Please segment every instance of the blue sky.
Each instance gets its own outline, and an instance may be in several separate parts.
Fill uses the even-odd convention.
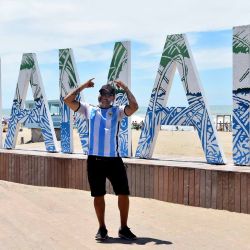
[[[188,33],[187,35],[201,81],[207,100],[210,105],[230,105],[232,102],[231,98],[232,84],[232,58],[230,58],[232,47],[232,30],[222,30],[213,32],[202,32]],[[113,52],[114,41],[106,43],[87,46],[83,47],[73,48],[74,56],[76,61],[77,71],[81,82],[93,77],[95,77],[96,87],[90,90],[86,90],[84,95],[86,100],[91,103],[96,104],[96,97],[100,86],[105,83],[107,76]],[[165,40],[162,41],[162,46],[156,51],[150,51],[150,47],[145,44],[131,40],[131,80],[132,90],[136,97],[140,106],[147,106],[149,102],[150,97]],[[59,73],[58,68],[58,50],[52,50],[37,53],[38,62],[42,77],[47,97],[47,99],[58,99],[59,93],[58,77]],[[19,59],[14,62],[2,65],[4,71],[2,74],[3,82],[3,86],[7,85],[8,80],[5,75],[9,75],[8,71],[11,69],[12,74],[11,78],[12,82],[8,88],[3,88],[3,108],[10,108],[14,96],[15,86],[18,76],[21,59],[21,54],[18,54]],[[178,72],[176,73],[169,98],[168,106],[182,106],[187,104],[182,84],[180,80]],[[31,89],[28,90],[27,100],[32,98]],[[209,53],[213,54],[210,57]]]
[[[15,0],[1,0],[0,19],[0,46],[2,89],[2,108],[11,108],[17,81],[22,53],[27,52],[36,53],[46,93],[48,99],[58,99],[59,95],[58,78],[58,48],[72,48],[75,56],[79,77],[81,82],[95,76],[96,87],[85,92],[85,99],[89,102],[95,104],[99,87],[106,81],[113,50],[114,42],[119,41],[130,40],[132,57],[131,65],[132,89],[138,101],[140,106],[147,106],[155,79],[163,47],[167,34],[186,33],[194,58],[202,85],[209,105],[228,105],[232,104],[231,94],[232,90],[232,30],[233,26],[250,24],[250,4],[248,0],[238,0],[236,6],[233,2],[224,0],[218,1],[212,0],[201,4],[198,0],[185,1],[181,0],[172,1],[164,0],[158,0],[151,2],[127,0],[122,8],[116,9],[117,1],[109,0],[104,3],[96,0],[56,0],[52,1],[46,0],[40,2],[33,0],[25,0],[21,1]],[[169,98],[168,106],[182,106],[186,104],[186,98],[178,74],[176,74]],[[27,99],[31,99],[31,92],[29,88]]]

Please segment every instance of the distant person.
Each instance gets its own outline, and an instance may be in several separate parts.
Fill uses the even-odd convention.
[[[99,105],[95,107],[85,103],[81,103],[76,100],[76,96],[84,89],[94,87],[94,78],[82,84],[64,98],[64,102],[73,110],[83,115],[88,119],[90,131],[89,140],[89,149],[87,163],[88,179],[90,186],[91,194],[94,198],[94,206],[99,224],[99,228],[95,238],[98,240],[104,240],[109,237],[105,222],[105,201],[104,196],[106,193],[106,178],[109,179],[113,187],[115,194],[118,195],[118,205],[120,213],[120,222],[121,224],[118,233],[119,237],[130,240],[135,240],[137,236],[132,233],[127,225],[128,214],[129,210],[129,193],[130,195],[126,170],[122,159],[119,155],[118,148],[118,143],[117,136],[120,122],[123,117],[132,115],[138,108],[137,101],[127,86],[121,81],[115,81],[117,87],[123,89],[127,95],[129,104],[125,106],[113,106],[115,99],[115,89],[112,85],[108,84],[103,85],[99,91],[98,101]]]

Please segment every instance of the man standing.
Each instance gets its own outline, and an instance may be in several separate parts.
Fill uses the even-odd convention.
[[[99,105],[96,107],[90,105],[86,103],[81,103],[75,100],[77,95],[84,89],[94,87],[93,78],[82,84],[64,98],[64,102],[75,112],[79,112],[87,118],[89,122],[89,149],[87,163],[88,179],[90,186],[91,194],[94,198],[94,204],[95,210],[99,224],[99,228],[95,238],[98,240],[104,240],[109,237],[105,222],[105,201],[104,196],[106,193],[106,178],[109,179],[113,187],[115,193],[118,197],[118,205],[120,213],[120,220],[121,226],[118,232],[119,237],[130,240],[136,239],[136,236],[132,233],[127,225],[128,214],[129,210],[129,193],[128,181],[125,167],[118,151],[118,140],[119,124],[124,116],[130,116],[138,109],[138,105],[136,99],[126,85],[121,81],[115,81],[117,87],[123,89],[127,95],[129,104],[125,106],[113,106],[115,99],[115,89],[112,85],[108,84],[103,85],[99,91],[98,101]]]

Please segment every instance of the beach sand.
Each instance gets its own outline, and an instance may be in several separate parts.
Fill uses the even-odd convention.
[[[117,205],[117,198],[113,195],[106,195],[106,224],[111,238],[104,243],[95,242],[94,236],[98,228],[97,222],[93,206],[93,200],[87,191],[57,188],[31,186],[3,181],[0,181],[0,248],[5,250],[12,249],[60,249],[82,249],[113,249],[117,250],[124,249],[148,249],[152,250],[165,249],[187,250],[192,249],[228,249],[250,249],[250,240],[249,236],[250,220],[249,215],[217,210],[193,207],[164,202],[151,199],[130,197],[130,204],[129,225],[139,238],[136,242],[125,241],[118,238],[117,233],[119,225],[119,215]]]
[[[202,147],[197,131],[170,131],[160,130],[157,138],[153,155],[154,158],[159,158],[167,156],[171,156],[176,157],[180,156],[196,158],[201,158],[205,161],[204,153],[203,152]],[[18,133],[16,148],[19,149],[27,149],[40,150],[45,151],[45,147],[44,142],[34,143],[28,143],[31,139],[31,130],[26,128],[22,129],[24,130]],[[232,132],[218,132],[218,139],[220,143],[226,157],[228,161],[232,161]],[[76,128],[73,131],[73,137],[74,153],[81,153],[81,146],[79,137]],[[132,150],[134,155],[136,150],[141,131],[132,129]],[[22,136],[25,144],[20,144],[21,142],[21,138]],[[4,139],[7,133],[3,133],[3,141]],[[57,145],[60,147],[60,140]]]

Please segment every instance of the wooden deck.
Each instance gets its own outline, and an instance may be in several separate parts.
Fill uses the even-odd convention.
[[[155,199],[175,203],[193,206],[217,209],[222,209],[234,212],[246,213],[250,214],[250,167],[237,167],[230,164],[218,166],[207,164],[198,160],[177,159],[176,160],[166,158],[159,160],[124,159],[127,169],[131,195],[135,196]],[[67,154],[17,150],[8,150],[0,149],[0,179],[13,182],[34,185],[89,190],[89,187],[86,174],[86,156],[79,154]],[[113,193],[111,185],[107,181],[107,193]]]

